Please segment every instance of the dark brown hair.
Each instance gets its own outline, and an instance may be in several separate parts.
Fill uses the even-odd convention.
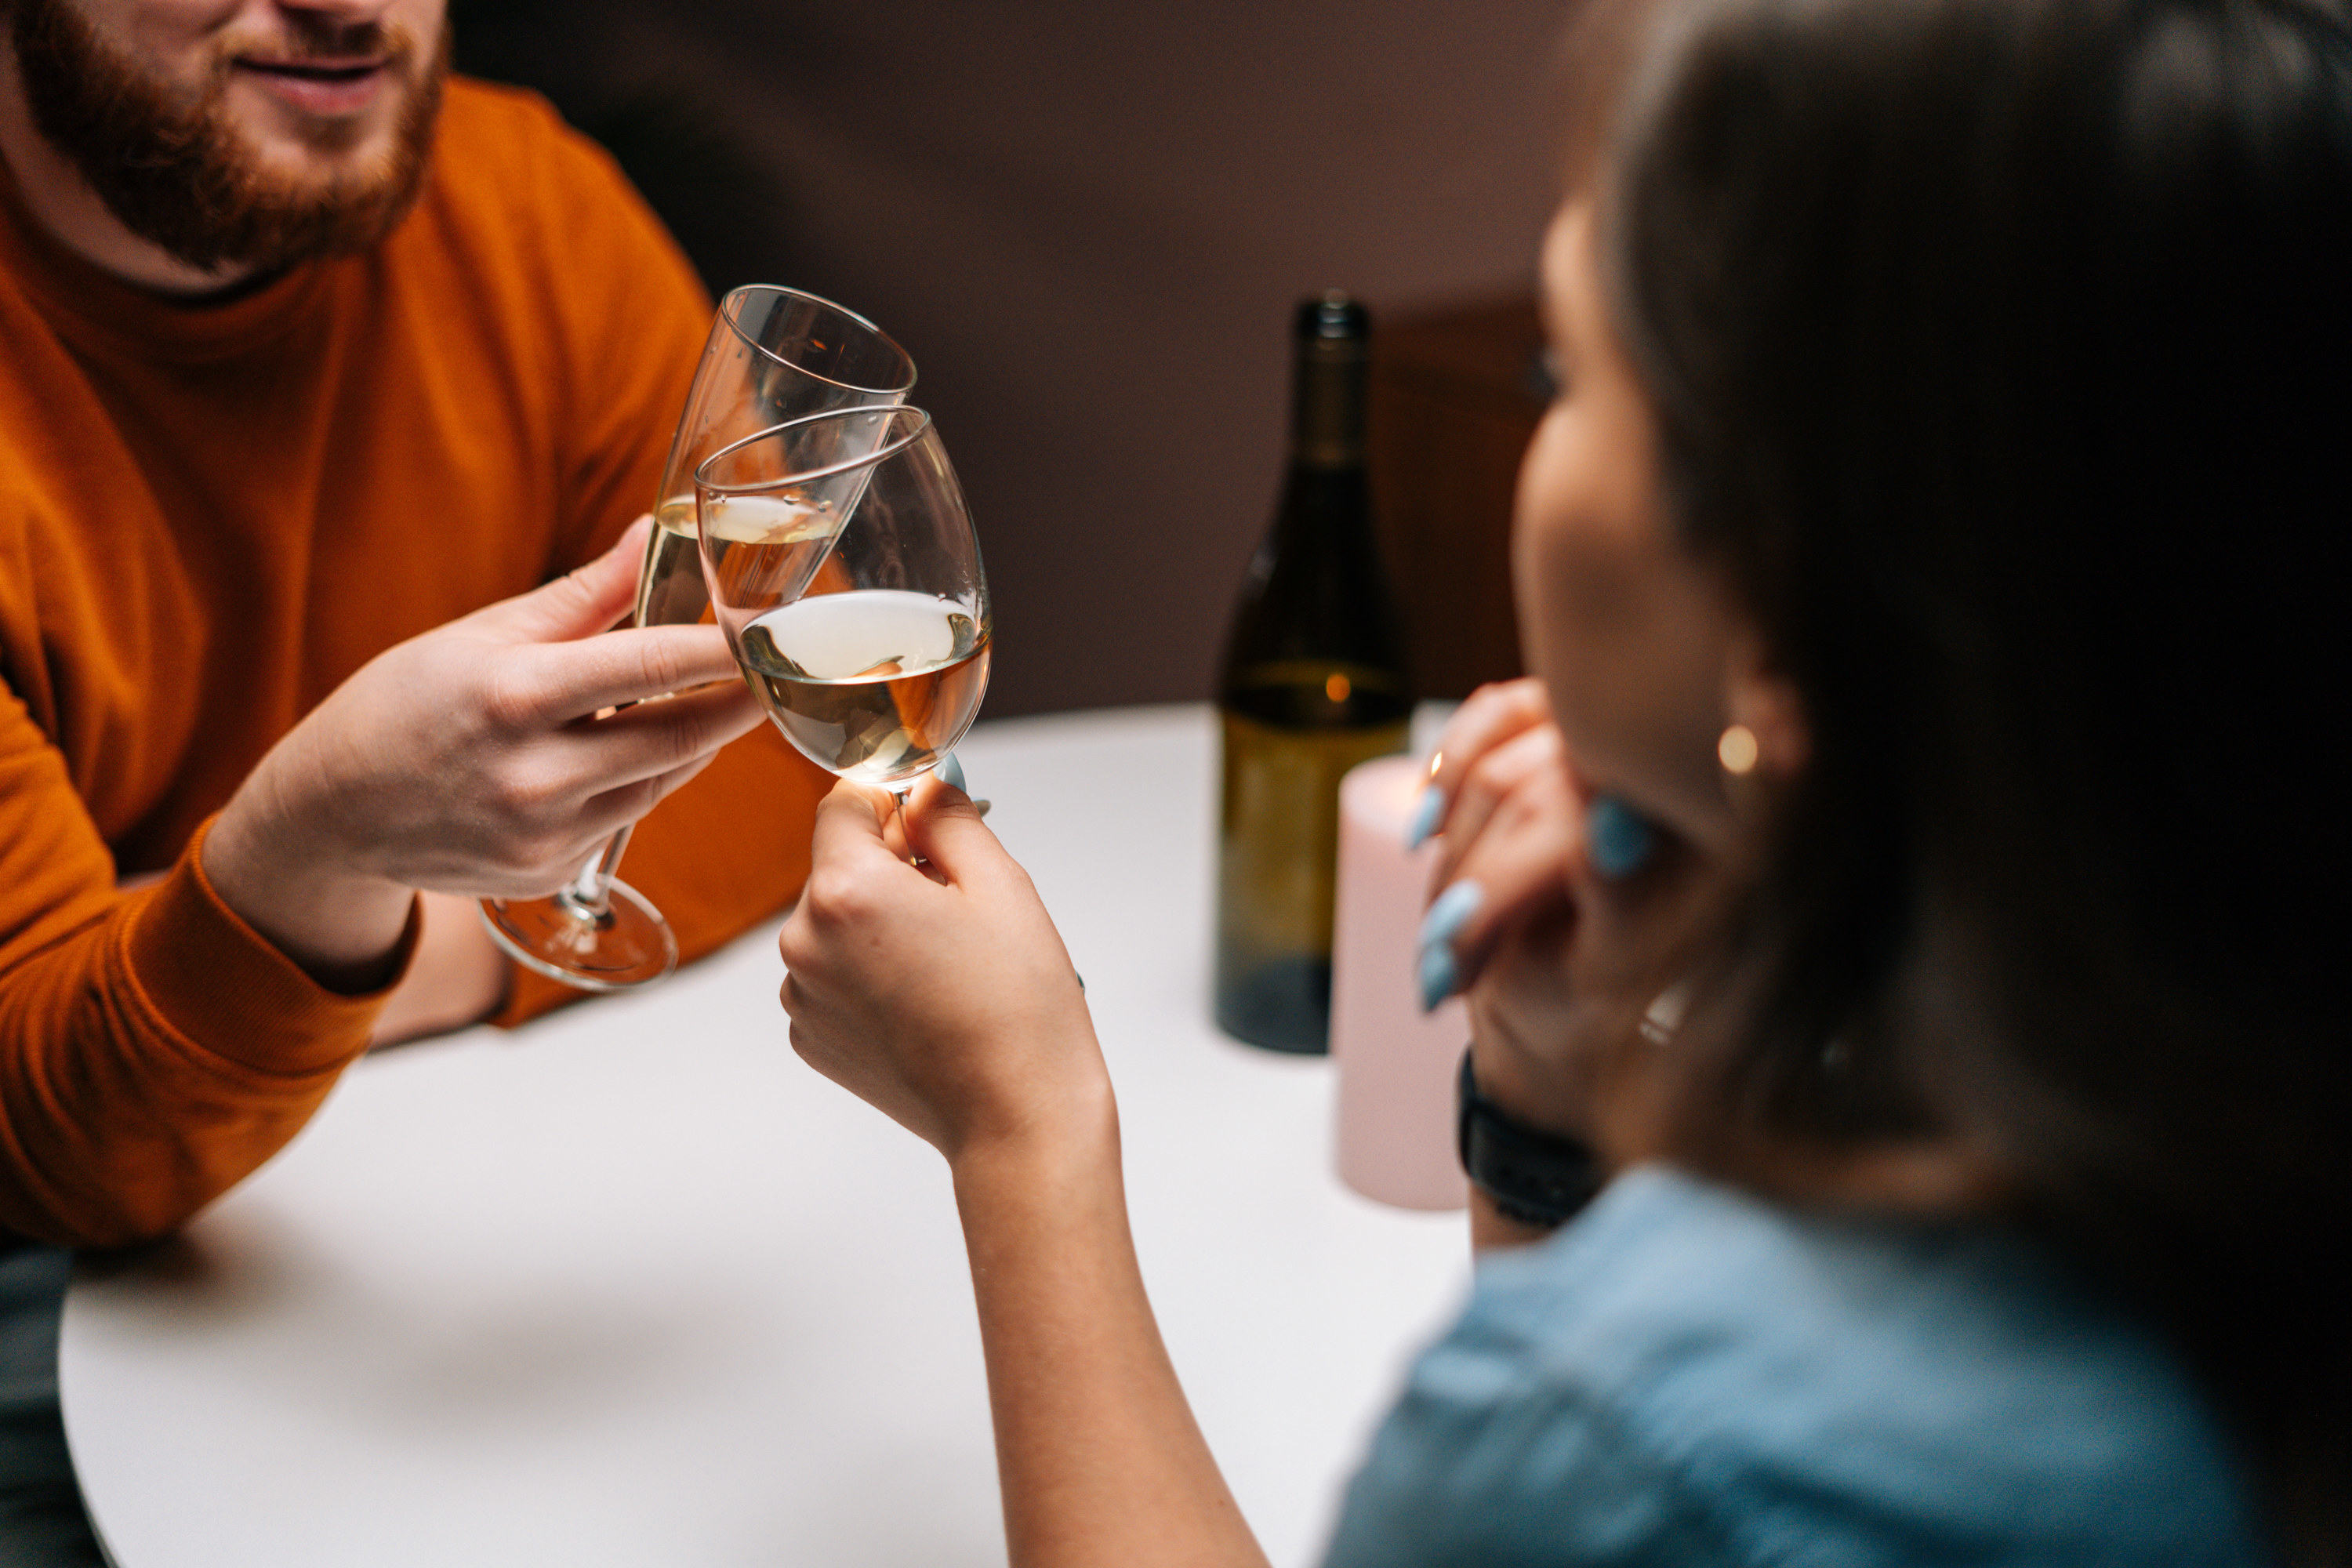
[[[1690,1163],[1769,1187],[1784,1153],[1943,1138],[1987,1152],[2030,1222],[2168,1326],[2243,1440],[2290,1558],[2352,1558],[2352,1304],[2332,1259],[2352,1230],[2352,1070],[2339,983],[2347,961],[2347,580],[2341,565],[2352,498],[2352,38],[2330,0],[1680,0],[1653,8],[1599,160],[1605,253],[1620,326],[1656,409],[1668,504],[1694,548],[1723,569],[1804,704],[1811,756],[1778,801],[1771,839],[1670,1068],[1665,1146]]]

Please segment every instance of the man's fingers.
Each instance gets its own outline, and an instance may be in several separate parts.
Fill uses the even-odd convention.
[[[604,635],[516,649],[511,656],[515,667],[506,684],[509,701],[525,725],[561,723],[614,708],[716,682],[740,682],[740,675],[720,631],[712,626],[673,626],[614,631]]]
[[[681,769],[707,763],[721,747],[759,722],[757,705],[740,686],[705,689],[660,702],[651,702],[570,726],[543,739],[531,763],[515,769],[518,801],[542,808],[559,806],[563,801],[641,799],[637,816],[676,786],[648,787]]]
[[[582,805],[581,819],[583,824],[604,824],[595,827],[592,846],[619,828],[635,823],[710,764],[718,753],[707,751],[682,764],[609,788],[589,797]]]
[[[612,771],[615,778],[646,775],[722,747],[760,725],[764,717],[755,698],[741,683],[712,684],[665,700],[643,702],[572,725],[563,737],[594,758],[593,764]]]

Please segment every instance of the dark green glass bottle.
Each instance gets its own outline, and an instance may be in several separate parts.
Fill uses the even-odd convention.
[[[1229,637],[1217,694],[1223,743],[1215,994],[1219,1026],[1245,1042],[1286,1052],[1318,1053],[1328,1049],[1339,781],[1356,763],[1406,748],[1411,708],[1398,613],[1376,549],[1367,477],[1365,441],[1370,319],[1362,306],[1336,291],[1302,303],[1297,314],[1295,388],[1287,477],[1274,522],[1252,562]]]

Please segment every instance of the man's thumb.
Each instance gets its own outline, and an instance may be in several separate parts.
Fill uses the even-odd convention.
[[[488,607],[481,616],[520,641],[539,642],[568,641],[606,631],[630,611],[651,519],[640,516],[604,553],[539,588]]]

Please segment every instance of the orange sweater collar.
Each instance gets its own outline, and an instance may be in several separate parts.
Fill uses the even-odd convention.
[[[223,300],[188,300],[153,292],[123,280],[69,249],[47,230],[26,207],[5,157],[0,159],[0,268],[63,339],[83,351],[149,363],[196,364],[224,361],[267,345],[298,326],[314,311],[332,263],[308,263]]]

